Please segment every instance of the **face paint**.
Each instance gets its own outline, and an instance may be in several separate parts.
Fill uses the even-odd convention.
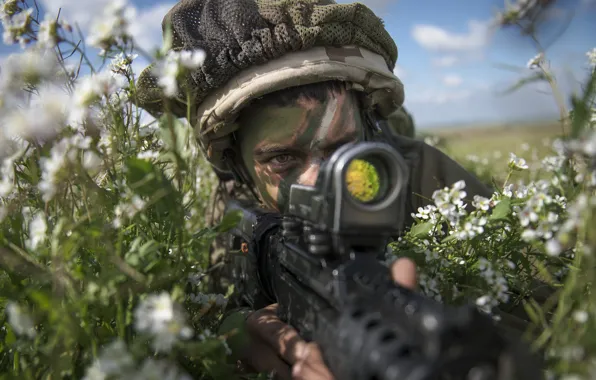
[[[265,206],[271,210],[284,211],[288,200],[290,186],[295,183],[307,185],[314,185],[322,162],[338,148],[348,142],[357,140],[362,134],[362,124],[355,95],[349,92],[342,92],[331,96],[323,103],[313,100],[299,99],[295,105],[284,107],[253,107],[244,111],[238,136],[243,160],[247,167]]]

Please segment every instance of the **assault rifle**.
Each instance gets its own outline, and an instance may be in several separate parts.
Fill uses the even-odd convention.
[[[362,142],[345,145],[336,151],[322,167],[315,186],[291,185],[288,212],[283,215],[269,213],[239,201],[233,201],[227,205],[227,212],[242,211],[242,220],[229,234],[230,274],[236,290],[243,300],[255,309],[278,302],[279,317],[298,330],[304,339],[315,342],[320,346],[327,364],[337,380],[407,380],[452,379],[486,380],[493,379],[542,379],[542,372],[524,346],[504,336],[489,317],[481,313],[473,306],[449,307],[395,284],[386,265],[381,262],[390,236],[394,235],[403,218],[403,198],[408,175],[407,166],[395,149],[383,142]]]

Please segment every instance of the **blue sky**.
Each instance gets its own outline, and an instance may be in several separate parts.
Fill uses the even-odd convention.
[[[502,91],[530,72],[525,65],[537,52],[533,45],[513,30],[492,32],[486,27],[496,11],[503,3],[499,0],[364,0],[385,22],[387,29],[396,42],[399,52],[398,65],[395,72],[404,81],[406,92],[406,105],[412,112],[420,128],[481,123],[503,123],[520,120],[555,117],[557,110],[552,96],[544,85],[534,84],[509,95],[503,95]],[[548,47],[547,55],[563,92],[568,96],[585,77],[587,64],[585,53],[596,46],[596,0],[560,0],[553,15],[552,27],[539,31],[539,37],[546,43],[552,40],[557,31],[571,19],[567,30]],[[144,48],[150,49],[161,45],[160,26],[162,17],[176,1],[129,0],[138,10],[138,25],[136,36]],[[63,16],[70,21],[76,20],[85,32],[94,16],[99,14],[108,0],[39,0],[43,9],[55,11],[61,6]],[[1,46],[0,58],[19,48]],[[135,66],[138,70],[147,63],[138,61]]]

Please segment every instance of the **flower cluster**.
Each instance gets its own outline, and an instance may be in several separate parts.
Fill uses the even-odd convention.
[[[87,40],[90,45],[97,47],[101,49],[100,55],[105,55],[112,47],[125,45],[132,38],[132,28],[136,14],[136,9],[128,5],[127,0],[112,0],[104,10],[103,14],[96,18],[91,27],[90,35]]]
[[[203,64],[205,58],[205,54],[202,50],[190,51],[186,50],[184,51],[169,51],[163,59],[159,61],[154,70],[155,73],[158,78],[158,85],[163,89],[164,93],[167,97],[174,97],[178,95],[179,88],[178,85],[178,81],[180,77],[185,71],[197,69],[199,67]]]
[[[192,337],[193,333],[191,328],[187,326],[182,312],[167,293],[162,293],[155,295],[150,295],[135,309],[135,327],[137,331],[151,335],[153,339],[152,344],[155,350],[159,352],[169,351],[178,339],[188,339]]]

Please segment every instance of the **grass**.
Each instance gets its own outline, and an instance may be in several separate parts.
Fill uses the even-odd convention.
[[[489,158],[494,159],[495,152],[501,152],[503,157],[507,157],[510,152],[523,156],[528,154],[526,148],[524,151],[524,143],[530,147],[536,149],[538,156],[541,157],[548,153],[552,140],[561,133],[561,124],[555,121],[553,122],[515,123],[499,125],[479,125],[460,128],[442,128],[421,130],[421,134],[435,136],[441,140],[440,147],[457,159],[464,158],[469,155],[475,155],[481,158]]]

